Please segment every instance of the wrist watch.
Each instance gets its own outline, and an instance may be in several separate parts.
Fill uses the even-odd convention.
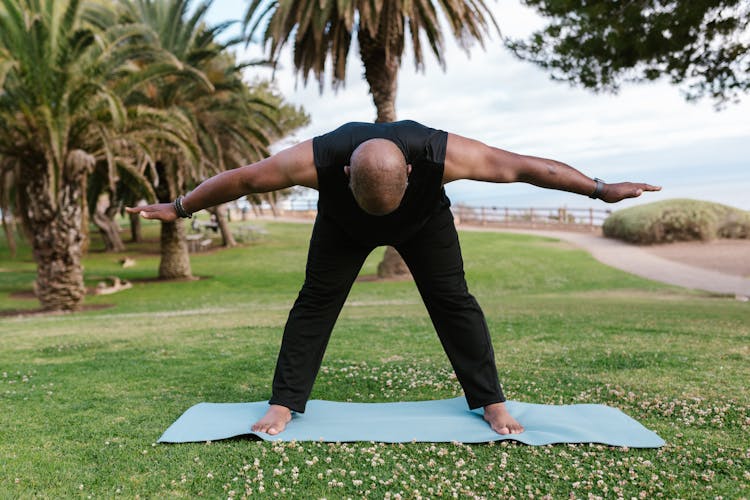
[[[596,181],[596,186],[594,191],[593,192],[589,197],[593,199],[598,199],[602,193],[603,191],[604,186],[604,182],[600,179],[598,178],[594,178],[595,183]]]

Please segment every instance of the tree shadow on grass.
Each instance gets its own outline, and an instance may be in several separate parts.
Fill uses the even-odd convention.
[[[0,310],[0,318],[26,317],[29,316],[52,316],[69,314],[73,312],[61,311],[52,311],[39,308],[32,309],[14,309]],[[91,304],[89,305],[85,305],[75,312],[86,312],[107,309],[115,306],[115,304]]]

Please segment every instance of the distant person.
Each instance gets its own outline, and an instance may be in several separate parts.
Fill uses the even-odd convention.
[[[625,182],[610,184],[588,177],[568,165],[556,161],[512,153],[461,136],[430,128],[410,120],[392,123],[348,123],[331,132],[289,148],[259,162],[215,175],[175,202],[128,208],[129,213],[140,213],[144,218],[168,221],[250,194],[278,190],[297,185],[319,190],[318,211],[311,237],[304,284],[288,317],[277,362],[268,412],[251,429],[274,435],[284,431],[293,411],[303,413],[334,324],[364,260],[376,246],[390,245],[396,248],[408,266],[471,409],[484,407],[484,418],[498,434],[517,434],[524,429],[508,412],[496,368],[494,351],[482,310],[466,287],[459,241],[443,185],[461,179],[502,183],[519,182],[586,195],[611,203],[661,189],[650,184]]]

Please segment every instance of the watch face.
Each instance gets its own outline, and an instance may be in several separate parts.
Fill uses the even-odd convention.
[[[596,182],[595,190],[594,191],[589,197],[593,199],[597,199],[603,190],[603,186],[604,184],[602,180],[597,178],[592,179]]]

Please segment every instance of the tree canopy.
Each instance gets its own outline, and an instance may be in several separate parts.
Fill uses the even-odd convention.
[[[441,65],[445,66],[443,21],[447,23],[458,44],[467,51],[473,42],[482,43],[491,28],[498,28],[484,0],[396,0],[387,2],[364,0],[303,0],[251,0],[244,21],[248,31],[248,41],[256,32],[261,32],[271,60],[276,62],[287,43],[292,43],[294,67],[306,84],[311,73],[318,80],[322,92],[328,59],[332,62],[331,85],[335,89],[344,84],[349,51],[356,34],[367,81],[378,113],[377,121],[392,121],[396,120],[395,103],[398,71],[406,44],[411,46],[417,71],[424,68],[424,40]]]
[[[521,59],[533,62],[550,71],[552,78],[599,91],[616,92],[624,82],[644,82],[667,76],[672,83],[681,86],[688,100],[710,97],[719,105],[736,100],[750,88],[750,2],[739,0],[700,0],[690,1],[658,0],[524,0],[525,4],[534,8],[549,20],[548,25],[524,40],[506,40],[507,46]]]
[[[0,0],[0,206],[9,209],[11,194],[31,241],[37,266],[36,295],[47,310],[79,310],[85,294],[81,257],[86,241],[86,193],[94,201],[102,190],[109,190],[111,199],[131,194],[171,199],[218,170],[237,167],[265,156],[269,141],[291,131],[280,126],[274,106],[280,99],[266,101],[243,81],[242,66],[227,49],[232,41],[222,43],[217,38],[229,23],[209,26],[203,18],[212,1],[201,2],[193,9],[191,0]],[[300,120],[292,118],[285,125],[291,127]]]

